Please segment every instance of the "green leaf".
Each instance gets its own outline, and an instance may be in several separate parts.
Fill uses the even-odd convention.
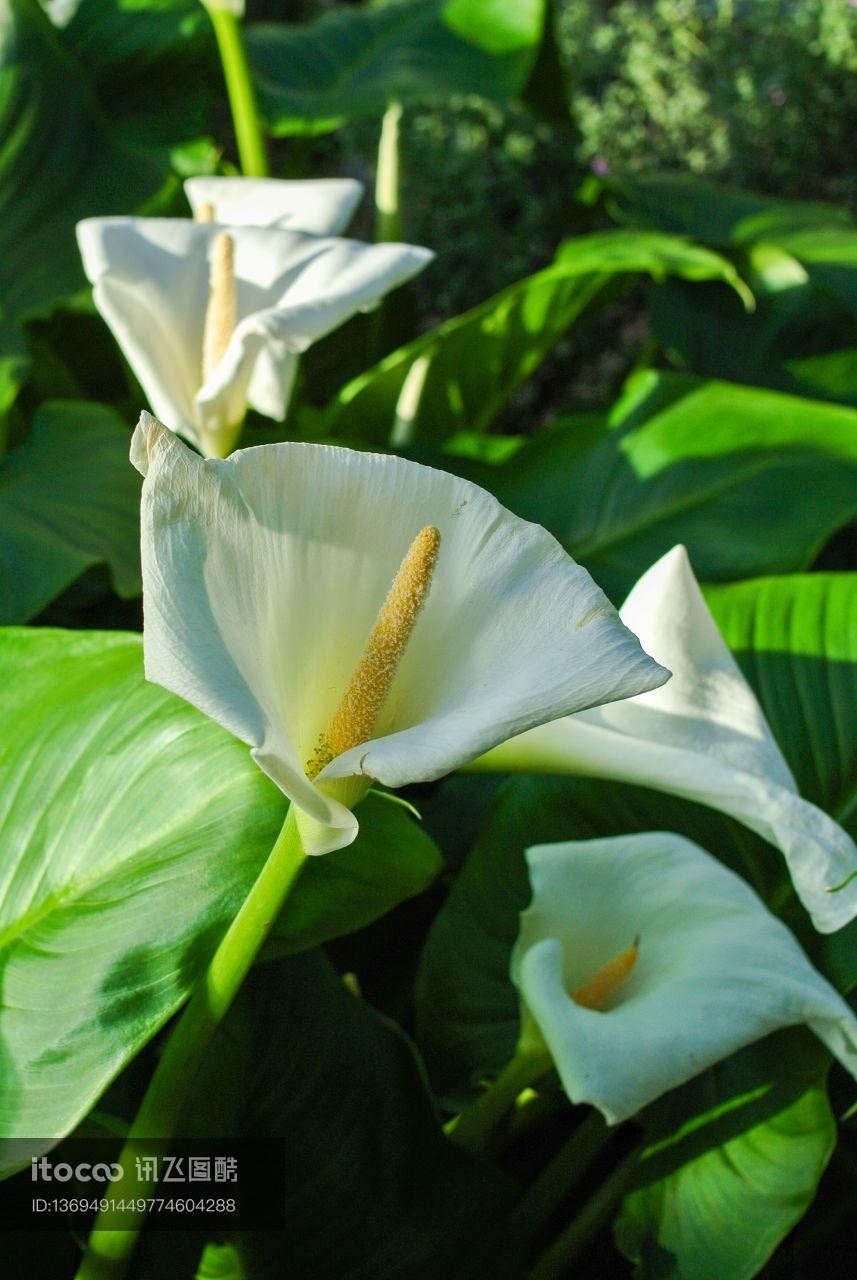
[[[742,293],[745,289],[731,264],[710,251],[670,236],[618,231],[582,237],[562,245],[553,265],[512,285],[484,303],[441,326],[393,354],[342,389],[329,408],[324,425],[327,435],[384,442],[390,439],[441,438],[463,431],[484,430],[572,324],[584,320],[596,306],[604,306],[641,273],[660,280],[673,273],[694,280],[717,280]]]
[[[404,0],[381,7],[355,8],[340,5],[307,25],[251,24],[244,31],[263,116],[276,135],[325,132],[361,115],[381,116],[392,98],[405,102],[444,99],[453,94],[474,94],[503,101],[517,94],[525,84],[540,43],[544,18],[544,0]]]
[[[621,175],[600,180],[609,211],[621,222],[687,236],[714,244],[744,244],[763,239],[779,242],[781,236],[795,231],[834,225],[855,227],[848,210],[835,204],[781,199],[735,189],[686,175],[663,174],[642,178],[630,178]]]
[[[685,543],[699,579],[717,581],[807,569],[830,537],[857,514],[857,413],[851,409],[725,383],[647,372],[632,378],[606,426],[578,420],[544,431],[503,465],[492,468],[483,478],[502,501],[520,515],[545,525],[616,600],[622,599],[641,573],[676,543]]]
[[[249,1278],[282,1276],[282,1260],[287,1257],[289,1273],[306,1280],[433,1280],[446,1272],[464,1280],[508,1275],[509,1260],[502,1225],[511,1187],[497,1171],[449,1144],[443,1136],[413,1047],[397,1027],[349,992],[322,953],[312,952],[255,971],[210,1051],[182,1129],[187,1135],[260,1137],[282,1140],[286,1182],[285,1230],[237,1237],[233,1240]],[[162,1275],[160,1266],[141,1267],[141,1275]]]
[[[638,1264],[635,1274],[642,1280],[751,1280],[807,1209],[836,1142],[836,1127],[825,1092],[825,1057],[804,1036],[788,1033],[760,1043],[705,1073],[705,1091],[697,1082],[651,1108],[639,1177],[647,1183],[627,1197],[614,1229],[619,1249]]]
[[[74,236],[75,223],[85,216],[132,210],[153,194],[163,181],[165,167],[118,144],[98,109],[82,69],[68,51],[35,0],[0,0],[0,229],[0,317],[8,326],[49,310],[59,300],[75,294],[85,283]]]
[[[53,1138],[68,1133],[110,1081],[183,1001],[272,844],[282,817],[282,797],[249,761],[247,749],[184,702],[143,680],[140,636],[12,629],[0,633],[0,707],[6,731],[0,770],[0,883],[0,972],[4,999],[0,1016],[0,1137]]]
[[[0,1069],[0,1137],[59,1138],[71,1130],[113,1078],[185,999],[263,863],[283,819],[284,797],[250,759],[248,749],[190,706],[143,679],[141,637],[121,634],[10,629],[0,632],[0,717],[6,728],[0,764]],[[437,853],[401,808],[376,797],[367,804],[365,834],[328,868],[322,858],[310,860],[296,886],[289,919],[278,927],[279,945],[288,950],[363,924],[424,885],[437,869]],[[395,853],[408,864],[393,868]]]
[[[44,405],[36,414],[28,441],[0,459],[0,623],[23,622],[38,613],[89,566],[108,563],[118,594],[129,597],[139,593],[139,479],[128,461],[129,432],[125,423],[108,407],[78,401]]]
[[[444,862],[435,842],[410,818],[405,807],[371,792],[356,809],[360,824],[359,838],[353,846],[310,860],[301,874],[300,887],[287,901],[270,940],[268,954],[284,955],[308,949],[367,925],[403,901],[423,891],[438,877]]]
[[[112,126],[133,146],[147,148],[185,143],[202,132],[210,109],[218,94],[224,93],[210,21],[199,0],[80,0],[62,35],[79,64],[85,67],[102,108],[107,112]]]

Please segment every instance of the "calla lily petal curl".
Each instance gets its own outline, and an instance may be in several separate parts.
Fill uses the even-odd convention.
[[[653,687],[669,677],[641,648],[598,587],[546,531],[511,514],[473,483],[405,460],[326,446],[286,443],[241,450],[226,460],[203,460],[148,414],[143,414],[132,443],[132,460],[144,475],[141,528],[147,677],[185,698],[250,745],[254,758],[305,816],[305,839],[312,853],[338,848],[353,841],[358,825],[349,809],[375,780],[394,787],[442,776],[510,735],[567,712]],[[382,652],[383,677],[393,676],[392,687],[365,735],[311,768],[327,726],[333,722],[405,556],[429,533],[433,560],[423,575],[424,605],[392,664]],[[396,605],[409,606],[407,582]]]
[[[238,226],[278,227],[320,235],[340,235],[348,225],[363,195],[363,184],[352,178],[297,180],[262,178],[203,176],[185,180],[184,189],[196,217],[210,207],[215,222]]]
[[[78,224],[77,233],[85,271],[92,284],[94,300],[139,380],[155,413],[210,455],[227,454],[249,406],[279,421],[286,415],[300,353],[360,311],[373,308],[384,295],[422,270],[434,255],[424,248],[395,244],[368,245],[352,240],[318,237],[277,228],[228,227],[182,219],[92,218]],[[235,325],[215,368],[203,376],[203,350],[214,247],[227,233],[233,244]]]
[[[595,1105],[610,1123],[619,1122],[736,1050],[780,1028],[805,1022],[857,1079],[857,1021],[846,1003],[812,966],[793,936],[741,879],[692,842],[671,833],[656,832],[606,839],[539,846],[526,851],[533,894],[531,906],[524,912],[512,959],[512,975],[522,998],[521,1049],[532,1055],[549,1052],[570,1100]],[[639,947],[634,966],[600,1008],[583,1007],[571,995],[636,939]]]
[[[477,767],[570,773],[626,781],[693,800],[733,816],[782,850],[796,891],[819,931],[834,932],[857,915],[857,882],[831,893],[857,868],[857,846],[831,817],[798,795],[797,786],[755,696],[721,636],[696,581],[684,547],[678,546],[659,560],[639,579],[619,613],[625,623],[639,636],[646,650],[672,670],[674,679],[656,691],[538,728],[493,750]]]

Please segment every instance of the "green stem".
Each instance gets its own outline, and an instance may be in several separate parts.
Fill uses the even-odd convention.
[[[586,1118],[569,1140],[528,1189],[511,1214],[509,1220],[509,1231],[524,1243],[529,1243],[545,1225],[566,1197],[581,1181],[612,1135],[601,1115],[593,1110]]]
[[[527,1280],[565,1280],[572,1273],[574,1266],[591,1241],[610,1221],[638,1167],[639,1148],[635,1148],[602,1184],[549,1249],[545,1251],[528,1274]]]
[[[383,117],[378,149],[375,192],[376,217],[375,222],[375,241],[380,242],[400,242],[403,237],[400,208],[400,155],[399,148],[402,105],[394,100],[389,104]]]
[[[237,994],[301,870],[305,857],[292,805],[276,841],[260,873],[218,947],[201,982],[176,1023],[118,1160],[125,1174],[115,1194],[126,1201],[152,1193],[152,1184],[142,1184],[136,1177],[136,1158],[168,1151],[184,1103],[210,1041]],[[125,1274],[146,1215],[135,1210],[120,1217],[107,1213],[98,1215],[75,1280],[118,1280]]]
[[[550,1062],[539,1056],[528,1053],[517,1053],[502,1072],[471,1106],[466,1109],[447,1126],[447,1132],[451,1142],[473,1151],[483,1151],[488,1147],[497,1128],[514,1105],[521,1092],[535,1082],[550,1069]]]
[[[254,87],[239,18],[231,12],[206,4],[217,42],[227,88],[241,167],[244,175],[250,177],[267,177],[270,171],[265,138],[261,128]]]

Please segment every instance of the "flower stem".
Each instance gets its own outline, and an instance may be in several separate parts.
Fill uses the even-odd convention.
[[[305,857],[292,805],[280,833],[256,881],[220,943],[201,982],[176,1023],[118,1159],[124,1175],[115,1196],[126,1201],[151,1194],[151,1184],[139,1181],[136,1158],[168,1151],[185,1101],[212,1037],[230,1007],[301,870]],[[98,1214],[75,1280],[118,1280],[125,1274],[146,1215],[135,1210],[118,1217],[110,1213]]]
[[[516,1054],[508,1065],[471,1106],[466,1109],[447,1126],[446,1130],[451,1142],[472,1151],[483,1151],[488,1147],[497,1128],[514,1105],[519,1095],[550,1069],[550,1063],[542,1056],[528,1052]]]
[[[206,4],[213,27],[223,68],[233,121],[242,174],[249,177],[267,177],[270,171],[265,138],[261,128],[254,87],[239,18],[232,12]]]
[[[565,1198],[579,1183],[613,1135],[598,1112],[592,1111],[527,1190],[510,1215],[509,1231],[524,1243],[529,1243],[545,1225]]]
[[[376,217],[375,222],[375,242],[400,242],[403,237],[400,209],[400,124],[402,113],[401,102],[393,100],[389,104],[383,117],[378,149],[375,190]]]
[[[527,1280],[566,1280],[581,1255],[592,1240],[609,1222],[639,1167],[640,1147],[637,1147],[621,1162],[548,1249],[542,1255],[528,1274]]]

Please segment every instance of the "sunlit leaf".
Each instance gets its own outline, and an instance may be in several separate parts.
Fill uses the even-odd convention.
[[[745,290],[732,265],[718,255],[677,238],[654,233],[616,232],[582,237],[562,245],[553,266],[513,284],[494,297],[404,347],[344,387],[333,402],[324,422],[328,435],[380,441],[417,438],[438,439],[462,431],[484,430],[514,393],[573,324],[585,321],[596,307],[602,307],[643,273],[660,280],[674,273],[691,280],[717,280],[744,294]]]
[[[687,546],[697,576],[704,581],[721,581],[762,574],[792,572],[808,568],[831,535],[857,514],[857,413],[852,409],[725,383],[648,372],[633,379],[605,426],[575,420],[542,433],[505,463],[483,474],[483,479],[513,511],[547,526],[614,599],[621,600],[644,570],[679,541]]]
[[[247,748],[191,707],[143,678],[141,637],[121,634],[11,629],[0,632],[0,713],[5,729],[0,768],[0,1075],[0,1137],[57,1139],[72,1129],[111,1080],[184,1000],[260,868],[283,819],[283,795],[252,763]],[[332,936],[372,919],[372,876],[376,876],[375,915],[422,886],[436,869],[436,854],[402,807],[374,797],[366,807],[365,833],[338,856],[347,871],[340,877],[310,859],[295,887],[292,918],[303,939]],[[279,944],[296,950],[286,921],[279,928]],[[391,864],[392,849],[402,854],[401,876]],[[415,857],[409,862],[409,829],[415,832]]]

